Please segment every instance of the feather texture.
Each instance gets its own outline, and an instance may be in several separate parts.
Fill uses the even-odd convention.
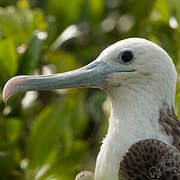
[[[142,140],[132,145],[120,163],[119,176],[119,180],[123,179],[124,180],[155,180],[153,179],[160,180],[179,180],[180,178],[180,153],[175,148],[168,145],[158,140],[152,139],[145,139],[147,140]]]

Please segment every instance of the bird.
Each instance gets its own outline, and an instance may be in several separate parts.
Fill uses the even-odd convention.
[[[79,174],[76,179],[81,180],[89,179],[100,180],[150,180],[154,179],[163,180],[180,180],[180,122],[175,114],[174,109],[176,89],[177,73],[172,60],[165,50],[156,44],[148,40],[141,38],[132,37],[127,39],[121,40],[103,50],[96,59],[84,67],[68,72],[49,75],[22,75],[11,78],[5,85],[3,91],[3,99],[6,104],[8,99],[16,93],[34,90],[47,90],[56,89],[79,88],[85,87],[90,88],[98,88],[106,92],[110,99],[111,105],[111,110],[107,134],[102,143],[97,159],[94,173],[86,171]]]

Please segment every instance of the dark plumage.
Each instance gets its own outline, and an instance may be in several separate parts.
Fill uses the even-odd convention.
[[[120,163],[119,175],[119,179],[122,179],[122,175],[124,176],[123,180],[175,180],[179,180],[180,178],[180,153],[175,148],[165,144],[165,143],[158,141],[160,140],[150,139],[145,139],[147,140],[142,140],[138,142],[131,146],[131,147],[123,158],[123,159]]]
[[[161,130],[165,135],[172,136],[173,140],[173,147],[174,145],[179,152],[180,152],[180,122],[175,114],[174,109],[164,108],[166,110],[162,111],[161,109],[160,114],[159,122],[161,127]]]

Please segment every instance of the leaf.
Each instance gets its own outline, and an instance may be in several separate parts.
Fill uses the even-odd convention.
[[[177,19],[180,24],[180,6],[179,5],[180,1],[178,0],[166,0],[168,4],[168,6],[173,17],[174,15]]]
[[[41,29],[39,30],[45,31],[47,27],[46,21],[45,20],[44,15],[42,11],[38,9],[32,10],[29,8],[28,7],[28,1],[26,0],[22,0],[18,3],[19,5],[19,7],[10,6],[4,8],[0,7],[0,20],[1,24],[2,32],[3,37],[9,37],[12,39],[16,46],[18,46],[27,42],[32,35],[32,33],[37,29]],[[24,5],[24,9],[23,7]]]
[[[106,96],[104,93],[97,92],[99,93],[94,93],[93,96],[92,94],[88,100],[88,105],[89,109],[88,107],[89,112],[93,118],[93,120],[97,123],[99,123],[101,121],[102,111],[102,104],[105,100]]]
[[[59,138],[61,133],[62,133],[63,127],[63,122],[60,117],[61,117],[63,113],[62,110],[64,110],[57,105],[50,105],[41,112],[35,121],[31,131],[30,137],[28,143],[27,153],[28,157],[30,160],[30,164],[31,168],[36,168],[34,167],[40,166],[45,163],[52,151],[54,151],[54,148],[57,148]]]
[[[170,15],[169,8],[168,4],[166,0],[157,0],[155,3],[155,9],[158,10],[158,11],[161,15],[161,19],[166,21],[167,23],[169,21]]]
[[[57,51],[55,52],[47,51],[46,55],[48,60],[49,65],[50,64],[54,64],[56,66],[57,72],[60,72],[69,71],[76,67],[77,65],[76,66],[76,61],[75,56],[71,53],[70,53],[63,51]]]
[[[48,13],[51,14],[56,15],[57,19],[57,21],[60,21],[61,27],[57,27],[63,29],[68,25],[72,24],[79,19],[82,10],[82,6],[84,2],[83,0],[54,0],[52,1],[48,1],[48,5],[47,3],[48,9]]]
[[[0,40],[0,65],[1,67],[0,72],[1,78],[6,79],[15,74],[17,69],[17,55],[15,49],[15,47],[11,39],[9,37],[8,39],[2,40]]]
[[[87,145],[86,141],[74,141],[71,152],[70,153],[68,156],[62,156],[62,152],[63,150],[60,151],[51,167],[49,167],[49,169],[37,180],[43,180],[49,177],[53,177],[51,176],[57,177],[57,179],[64,180],[70,180],[74,179],[74,178],[77,173],[77,167],[84,157],[85,152],[88,150],[88,143]],[[67,167],[69,168],[64,168]],[[38,172],[37,173],[38,175]]]
[[[4,127],[6,130],[6,135],[9,143],[13,143],[19,138],[22,126],[22,121],[21,123],[20,119],[14,118],[6,118],[4,121]]]
[[[150,0],[132,0],[130,1],[125,1],[125,7],[121,10],[127,12],[134,16],[134,17],[137,21],[136,22],[137,24],[142,23],[138,21],[145,21],[149,16],[153,8],[154,2],[156,1]]]
[[[21,153],[19,148],[18,145],[18,141],[20,137],[21,133],[22,125],[22,121],[19,120],[21,119],[10,117],[12,118],[5,118],[1,119],[1,123],[0,126],[1,130],[0,135],[0,178],[3,179],[8,179],[8,178],[10,174],[15,168],[19,167],[21,157]]]
[[[22,55],[20,61],[18,74],[29,74],[33,72],[37,66],[39,61],[40,61],[40,56],[42,48],[42,45],[47,36],[47,34],[46,32],[36,31],[32,36],[28,43],[26,52]]]
[[[89,13],[90,13],[92,18],[95,22],[101,18],[102,16],[102,15],[104,8],[104,1],[102,0],[90,0],[92,1],[88,1],[89,5],[88,8],[89,6]]]
[[[17,3],[17,7],[19,8],[23,8],[21,9],[25,8],[29,8],[29,4],[27,0],[19,0]]]

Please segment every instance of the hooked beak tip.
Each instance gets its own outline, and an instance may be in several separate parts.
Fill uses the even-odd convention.
[[[7,105],[7,103],[8,99],[16,93],[16,91],[18,84],[22,83],[23,81],[23,80],[22,76],[18,76],[11,78],[5,85],[3,91],[3,100],[6,105]]]

